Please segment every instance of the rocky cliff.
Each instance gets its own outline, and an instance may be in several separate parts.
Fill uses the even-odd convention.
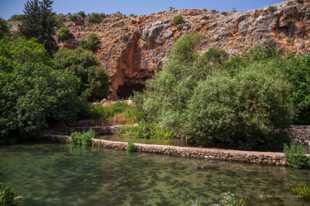
[[[166,11],[143,16],[125,16],[119,13],[106,16],[102,22],[98,24],[91,24],[67,21],[66,23],[77,40],[82,39],[90,33],[96,33],[100,39],[102,44],[96,54],[108,70],[111,80],[111,99],[127,98],[134,90],[139,90],[143,89],[145,80],[151,78],[158,69],[160,69],[174,41],[184,33],[193,32],[199,32],[203,37],[199,50],[204,51],[211,47],[222,48],[232,55],[241,53],[257,44],[271,39],[282,49],[287,52],[302,53],[310,52],[310,0],[290,0],[278,5],[274,5],[270,7],[246,12],[222,12],[212,11],[205,9],[200,10],[192,9]],[[177,15],[182,15],[185,21],[181,24],[175,26],[172,22],[173,17]]]

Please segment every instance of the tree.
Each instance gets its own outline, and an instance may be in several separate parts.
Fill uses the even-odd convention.
[[[19,39],[15,40],[4,39],[0,41],[0,110],[0,142],[4,142],[11,138],[35,135],[40,129],[44,128],[50,123],[56,121],[74,120],[78,116],[82,103],[78,95],[79,81],[71,72],[67,71],[56,70],[51,67],[51,60],[47,54],[43,46],[34,40]]]
[[[188,105],[187,124],[186,128],[188,136],[194,144],[209,146],[221,146],[245,149],[268,149],[268,146],[272,147],[275,142],[281,147],[281,140],[286,140],[276,137],[275,131],[287,128],[291,122],[293,115],[293,105],[290,96],[290,85],[285,76],[271,67],[267,64],[253,64],[242,69],[234,76],[229,75],[226,71],[220,71],[198,84]]]
[[[57,24],[56,20],[55,15],[52,10],[52,5],[53,1],[49,0],[28,0],[25,5],[24,12],[24,17],[21,24],[19,29],[22,34],[28,38],[37,38],[39,42],[43,44],[50,55],[56,50],[57,46],[55,41],[53,37]]]
[[[90,51],[84,50],[79,48],[75,50],[67,49],[60,49],[55,55],[54,63],[56,67],[60,70],[70,71],[71,72],[80,79],[80,85],[79,94],[86,98],[88,100],[93,101],[100,100],[106,97],[108,92],[108,77],[104,69],[100,65],[96,57]]]

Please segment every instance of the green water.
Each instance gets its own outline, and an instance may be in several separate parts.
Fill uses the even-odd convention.
[[[120,152],[107,150],[83,149],[73,148],[67,145],[38,144],[36,145],[19,145],[0,148],[0,181],[14,188],[14,190],[24,197],[24,206],[100,206],[137,205],[153,205],[174,206],[193,205],[191,201],[196,201],[203,205],[212,205],[218,202],[222,193],[230,191],[250,200],[249,205],[286,205],[291,206],[310,205],[310,203],[304,202],[289,192],[291,186],[303,184],[310,184],[310,171],[296,170],[279,167],[267,167],[253,165],[202,160],[194,160],[146,154],[137,154],[129,155],[125,152]]]

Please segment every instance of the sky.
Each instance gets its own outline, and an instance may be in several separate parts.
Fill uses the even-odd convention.
[[[170,7],[173,7],[178,9],[185,8],[206,8],[211,10],[213,9],[221,11],[226,11],[234,9],[241,10],[248,10],[265,7],[275,3],[279,3],[283,0],[54,0],[53,8],[55,12],[60,13],[72,13],[80,11],[84,11],[87,13],[95,12],[110,13],[114,13],[119,11],[125,14],[139,14],[137,15],[146,14],[166,10]],[[27,0],[0,0],[0,17],[7,19],[14,14],[19,14],[23,13],[24,4]]]

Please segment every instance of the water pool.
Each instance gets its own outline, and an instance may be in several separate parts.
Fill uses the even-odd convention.
[[[175,206],[192,205],[192,202],[198,202],[202,205],[212,205],[218,203],[221,195],[226,192],[232,192],[249,200],[249,205],[283,205],[287,206],[310,205],[310,203],[302,201],[289,191],[292,186],[304,184],[310,184],[310,172],[306,170],[297,170],[280,167],[262,166],[225,162],[201,160],[194,160],[147,154],[129,154],[117,151],[92,149],[74,148],[69,145],[43,144],[34,144],[30,145],[20,145],[0,147],[0,181],[12,187],[16,192],[24,197],[24,206],[85,206],[152,205]]]

